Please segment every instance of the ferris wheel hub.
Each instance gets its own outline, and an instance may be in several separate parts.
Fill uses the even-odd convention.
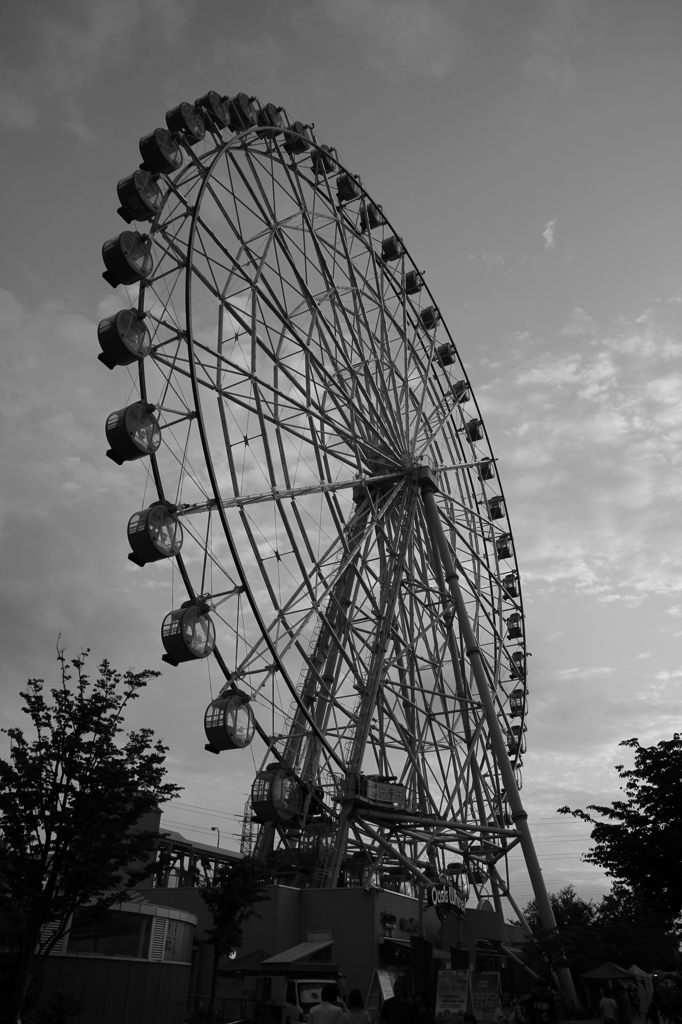
[[[436,492],[440,491],[439,482],[439,478],[440,474],[433,461],[429,459],[424,460],[413,466],[410,471],[410,476],[418,482],[422,490],[428,490]]]

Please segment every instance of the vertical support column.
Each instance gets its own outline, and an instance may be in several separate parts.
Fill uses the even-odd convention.
[[[346,761],[346,778],[359,773],[381,686],[387,652],[402,580],[407,547],[410,542],[413,523],[419,499],[419,491],[413,482],[408,480],[403,488],[400,504],[394,520],[394,531],[392,536],[386,536],[392,547],[387,557],[387,563],[380,582],[380,611],[367,678],[361,690],[354,737]],[[338,822],[334,856],[331,865],[327,887],[332,888],[337,885],[345,851],[352,806],[349,802],[343,809]]]
[[[447,584],[454,602],[459,625],[478,691],[486,716],[493,753],[501,773],[513,821],[521,837],[521,845],[542,925],[547,930],[557,930],[556,920],[545,886],[530,830],[527,813],[523,806],[493,700],[478,644],[469,619],[449,545],[443,528],[435,498],[436,484],[424,473],[421,483],[426,517],[433,544],[441,559]],[[560,985],[570,1006],[578,1006],[578,999],[570,972],[566,967],[559,972]]]

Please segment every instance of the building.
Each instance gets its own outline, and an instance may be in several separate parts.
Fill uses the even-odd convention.
[[[414,897],[372,886],[323,889],[268,885],[269,899],[256,906],[257,915],[244,924],[244,941],[234,960],[224,958],[219,979],[217,1007],[227,1021],[239,1018],[258,976],[321,975],[337,970],[342,988],[359,988],[366,997],[376,985],[376,970],[391,981],[402,976],[413,982],[420,971],[424,988],[423,949],[427,949],[431,968],[448,967],[456,956],[458,966],[468,965],[472,970],[498,972],[504,988],[527,992],[530,982],[517,959],[524,941],[521,928],[505,923],[486,900],[480,907],[440,920],[434,907],[426,908]],[[60,991],[85,1004],[77,1024],[183,1024],[191,1010],[208,1001],[213,956],[206,932],[212,921],[197,886],[212,877],[217,867],[240,859],[240,853],[188,840],[176,831],[159,831],[156,873],[137,888],[130,902],[119,904],[93,922],[85,911],[75,915],[69,931],[49,959],[42,1001],[48,1002]],[[144,823],[144,827],[160,829],[159,811]]]
[[[74,914],[68,931],[55,947],[47,960],[38,1005],[47,1006],[56,999],[58,993],[80,1007],[78,1022],[95,1024],[183,1024],[190,977],[192,949],[197,919],[192,913],[156,905],[136,890],[129,899],[94,918],[86,906]]]

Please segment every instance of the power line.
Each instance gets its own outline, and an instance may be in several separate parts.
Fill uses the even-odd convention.
[[[193,812],[207,812],[214,816],[238,818],[242,816],[232,812],[208,808],[199,805],[195,805],[181,800],[178,800],[173,802],[172,806],[185,808]]]
[[[166,819],[164,824],[169,825],[177,826],[186,830],[207,833],[213,831],[209,826],[192,825],[185,822],[181,822],[170,819]],[[224,834],[233,834],[231,833],[225,832]]]

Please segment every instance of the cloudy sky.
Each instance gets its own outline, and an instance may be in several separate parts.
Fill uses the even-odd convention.
[[[610,802],[619,792],[613,765],[627,759],[617,742],[634,735],[651,744],[680,728],[682,661],[682,557],[679,526],[682,419],[682,62],[682,6],[678,0],[320,0],[52,0],[5,0],[0,18],[0,114],[3,216],[0,292],[0,532],[3,725],[21,723],[19,689],[26,677],[52,674],[58,634],[73,654],[86,645],[115,664],[165,670],[137,704],[131,722],[153,725],[170,746],[170,773],[187,788],[165,819],[194,837],[233,846],[254,767],[250,750],[228,760],[204,754],[202,716],[210,692],[207,666],[170,670],[160,660],[159,622],[168,607],[168,591],[145,580],[126,560],[125,523],[140,502],[135,482],[105,458],[105,415],[125,402],[122,378],[97,362],[96,323],[111,309],[112,291],[101,279],[100,244],[119,230],[115,183],[138,164],[138,138],[163,122],[166,109],[210,89],[248,93],[282,105],[335,146],[399,229],[445,315],[481,404],[507,496],[526,597],[531,703],[523,790],[550,890],[572,881],[585,897],[596,897],[608,887],[600,872],[581,864],[586,828],[554,813],[559,805]],[[520,899],[531,895],[519,869]]]

